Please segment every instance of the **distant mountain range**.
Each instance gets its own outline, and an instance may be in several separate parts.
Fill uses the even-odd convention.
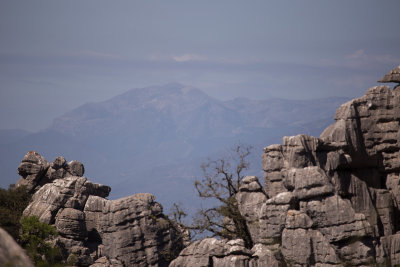
[[[19,130],[0,130],[0,147],[3,152],[0,156],[0,186],[4,188],[18,180],[16,170],[19,162],[28,150],[36,150],[50,162],[58,155],[64,155],[67,160],[80,160],[85,166],[85,175],[93,181],[111,186],[111,198],[116,198],[140,192],[148,192],[154,194],[159,202],[168,207],[173,202],[183,202],[187,206],[196,206],[196,200],[193,184],[194,178],[201,178],[200,165],[207,156],[218,157],[226,149],[239,141],[254,146],[252,174],[261,175],[260,155],[263,147],[275,143],[281,143],[282,136],[302,133],[317,136],[333,121],[333,114],[340,104],[348,99],[339,97],[307,100],[290,100],[280,99],[252,100],[244,98],[238,98],[228,101],[221,101],[209,96],[198,89],[175,83],[168,85],[134,89],[103,102],[85,104],[54,120],[50,127],[38,133],[30,133]]]

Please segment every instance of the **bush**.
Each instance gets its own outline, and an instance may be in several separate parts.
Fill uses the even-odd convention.
[[[47,240],[55,237],[57,234],[56,228],[52,226],[45,223],[40,222],[38,218],[34,216],[22,218],[21,223],[21,235],[20,237],[22,245],[35,264],[35,266],[63,266],[60,264],[62,261],[61,254],[58,248],[51,245]]]
[[[22,214],[32,198],[24,186],[16,187],[11,184],[8,190],[0,188],[0,226],[8,232],[25,250],[36,266],[44,267],[51,266],[63,266],[60,250],[53,246],[47,241],[57,235],[55,227],[39,221],[38,217],[26,217],[22,218]]]
[[[31,195],[27,192],[26,187],[22,186],[17,188],[11,184],[8,190],[0,188],[0,226],[8,232],[15,240],[19,241],[19,233],[21,226],[20,221],[23,211],[28,205],[31,198]]]

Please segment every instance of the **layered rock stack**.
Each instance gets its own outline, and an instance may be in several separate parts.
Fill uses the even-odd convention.
[[[111,189],[107,186],[90,182],[87,178],[83,177],[84,169],[82,163],[75,161],[68,162],[62,157],[57,157],[52,163],[48,163],[38,152],[30,151],[25,156],[18,168],[21,177],[16,186],[25,185],[33,194],[31,202],[23,212],[23,216],[36,216],[43,222],[54,225],[59,234],[52,242],[61,249],[64,258],[69,261],[75,261],[76,266],[167,266],[170,260],[179,252],[183,245],[180,237],[180,233],[162,212],[162,207],[151,194],[137,194],[117,200],[110,200],[106,199]]]
[[[196,241],[184,248],[170,266],[238,267],[259,266],[396,266],[400,264],[400,87],[376,86],[369,89],[363,97],[346,102],[337,110],[334,123],[323,132],[319,138],[305,135],[283,137],[283,144],[265,147],[262,157],[264,176],[264,186],[254,175],[243,179],[239,192],[236,196],[240,212],[245,218],[254,246],[245,249],[243,240],[227,240],[211,238]],[[26,155],[18,169],[22,177],[16,185],[24,185],[34,194],[32,201],[24,212],[25,216],[35,215],[42,221],[55,225],[60,234],[54,242],[62,249],[65,258],[75,257],[79,266],[167,266],[183,245],[180,233],[162,213],[162,208],[150,194],[139,194],[113,201],[106,199],[110,191],[109,187],[93,183],[82,177],[84,169],[82,164],[75,161],[68,163],[60,156],[50,164],[36,152],[31,151]],[[399,75],[400,69],[396,68],[380,81],[400,83]]]
[[[262,157],[264,173],[265,171],[263,188],[255,176],[246,177],[236,197],[239,205],[240,212],[246,219],[252,239],[255,244],[251,250],[245,249],[239,239],[234,241],[211,239],[206,239],[195,242],[183,250],[178,258],[172,262],[170,266],[346,266],[398,266],[400,262],[400,87],[376,86],[368,90],[363,97],[345,103],[337,110],[334,123],[325,130],[319,138],[303,135],[284,137],[282,145],[272,145],[265,148]]]
[[[396,87],[400,86],[400,65],[389,72],[381,79],[377,82],[386,83],[397,83],[397,85],[395,87],[396,90]]]
[[[84,168],[83,164],[78,161],[71,161],[67,163],[64,157],[61,156],[56,158],[52,163],[47,162],[47,160],[38,153],[34,151],[29,151],[24,157],[21,163],[18,167],[18,172],[21,177],[17,182],[16,186],[20,186],[22,185],[26,186],[28,191],[32,193],[39,189],[44,184],[52,182],[53,180],[60,179],[71,176],[76,176],[81,177],[84,173]]]

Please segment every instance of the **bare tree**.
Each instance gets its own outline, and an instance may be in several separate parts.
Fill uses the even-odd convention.
[[[177,256],[182,249],[190,244],[191,237],[190,233],[191,227],[187,225],[184,221],[185,217],[186,219],[187,214],[182,208],[180,203],[173,203],[173,205],[170,210],[170,215],[169,213],[167,217],[172,225],[177,231],[175,233],[174,240],[176,244],[181,244],[184,246],[175,248],[176,249],[174,250],[178,252],[173,255]]]
[[[210,208],[201,208],[196,216],[190,229],[194,230],[201,233],[205,231],[209,232],[214,236],[230,239],[240,238],[243,239],[246,247],[251,248],[253,243],[248,229],[244,217],[240,214],[235,196],[238,193],[240,184],[244,176],[244,171],[249,168],[250,163],[247,159],[253,147],[239,144],[231,149],[231,153],[226,157],[215,160],[209,159],[201,165],[203,173],[203,178],[201,181],[195,180],[195,187],[198,193],[201,198],[217,200],[217,205]]]

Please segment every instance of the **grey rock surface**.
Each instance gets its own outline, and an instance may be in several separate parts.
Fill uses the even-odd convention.
[[[238,203],[239,210],[246,220],[247,226],[251,235],[252,236],[257,239],[262,238],[260,235],[260,213],[262,206],[266,201],[267,197],[263,190],[261,185],[259,182],[257,177],[253,176],[246,176],[242,181],[242,185],[240,186],[238,194],[236,195],[236,199]]]
[[[33,192],[37,186],[45,180],[45,176],[43,174],[46,172],[50,165],[40,154],[34,151],[29,151],[24,157],[21,163],[18,167],[18,174],[22,176],[18,182],[17,182],[16,186],[20,186],[22,185],[26,186],[29,192]]]
[[[30,259],[25,252],[16,242],[4,229],[0,228],[0,266],[26,267],[32,267],[34,266]]]
[[[53,241],[60,249],[65,260],[75,259],[76,266],[166,266],[183,247],[182,233],[162,212],[162,208],[153,195],[142,193],[116,200],[110,200],[106,199],[111,189],[107,186],[93,183],[83,176],[84,170],[83,164],[77,161],[68,162],[62,157],[57,157],[50,165],[38,152],[29,152],[24,158],[19,168],[19,172],[29,184],[33,193],[32,200],[24,211],[22,216],[36,216],[43,222],[54,225],[59,234]]]
[[[314,166],[312,167],[307,167],[298,169],[294,168],[288,170],[284,183],[285,187],[289,190],[292,191],[295,197],[300,200],[306,200],[308,199],[330,195],[333,193],[334,189],[333,185],[330,183],[329,179],[323,170],[318,167]]]
[[[274,252],[269,249],[264,245],[260,244],[254,246],[252,250],[245,249],[243,240],[238,239],[236,240],[220,240],[213,238],[205,238],[207,239],[199,240],[194,242],[183,250],[178,258],[171,262],[170,267],[192,266],[205,267],[213,266],[214,267],[224,267],[233,266],[237,267],[254,266],[282,266]]]
[[[126,266],[153,266],[164,265],[168,262],[167,258],[173,256],[178,245],[171,242],[177,238],[177,234],[172,225],[163,214],[161,205],[154,201],[154,196],[146,193],[141,193],[113,201],[95,196],[90,196],[84,209],[84,213],[86,217],[86,228],[89,234],[89,241],[95,243],[101,240],[102,248],[101,254],[113,259],[118,259]],[[98,236],[92,239],[91,236]]]
[[[84,173],[84,167],[82,163],[78,161],[72,161],[67,164],[65,158],[61,156],[55,158],[53,162],[48,163],[46,159],[37,152],[35,151],[30,151],[25,155],[18,168],[18,174],[22,176],[17,182],[16,186],[26,186],[29,192],[33,193],[37,190],[42,186],[54,180],[63,178],[71,176],[75,176],[82,177]]]
[[[335,115],[335,122],[323,131],[319,138],[302,134],[283,138],[283,144],[265,147],[262,157],[262,167],[264,171],[264,186],[253,176],[248,176],[243,179],[236,198],[239,210],[246,221],[254,246],[245,249],[243,240],[224,240],[209,238],[195,241],[184,248],[169,266],[236,266],[241,267],[254,266],[397,266],[400,261],[400,89],[386,86],[376,86],[369,89],[364,96],[350,101],[339,107]],[[37,215],[41,220],[55,225],[60,234],[56,241],[63,250],[65,257],[77,256],[79,266],[165,266],[182,249],[182,239],[180,233],[162,213],[162,208],[150,194],[139,194],[117,200],[108,200],[109,187],[92,183],[82,176],[84,171],[83,165],[58,158],[49,164],[37,152],[28,152],[19,168],[19,172],[23,178],[19,184],[26,184],[34,195],[23,215]]]
[[[252,251],[257,247],[267,248],[265,255],[274,255],[274,263],[289,266],[397,266],[400,262],[400,87],[393,89],[387,86],[376,86],[369,89],[364,96],[350,101],[339,107],[335,115],[335,122],[323,131],[319,138],[301,134],[296,136],[284,137],[282,145],[271,145],[265,148],[262,157],[262,167],[264,171],[264,185],[262,189],[256,177],[245,177],[237,197],[240,212],[246,219],[254,245]],[[225,241],[210,241],[202,240],[186,248],[174,262],[195,264],[197,259],[201,259],[203,266],[228,266],[225,261],[232,260],[232,255],[222,250]],[[248,250],[243,248],[234,266],[261,266],[251,262],[255,254],[246,254]],[[400,82],[400,71],[399,66],[385,76],[382,82]],[[210,261],[216,257],[218,261]]]
[[[66,171],[67,171],[69,176],[83,176],[84,172],[84,168],[83,164],[78,161],[72,160],[74,161],[70,161],[66,166]]]
[[[286,215],[288,210],[295,209],[297,200],[291,192],[283,192],[266,201],[262,206],[260,210],[259,217],[259,232],[252,235],[252,239],[257,243],[270,244],[276,244],[280,242],[281,233],[286,223]]]
[[[57,214],[65,208],[69,208],[83,211],[83,209],[89,196],[94,195],[102,197],[106,197],[110,191],[110,187],[90,182],[87,178],[71,176],[61,179],[57,179],[50,183],[44,185],[32,196],[32,200],[23,213],[24,216],[36,216],[43,222],[51,224],[55,223]]]
[[[379,82],[385,83],[390,82],[400,83],[400,66],[398,66],[386,74],[383,78],[378,81]]]

